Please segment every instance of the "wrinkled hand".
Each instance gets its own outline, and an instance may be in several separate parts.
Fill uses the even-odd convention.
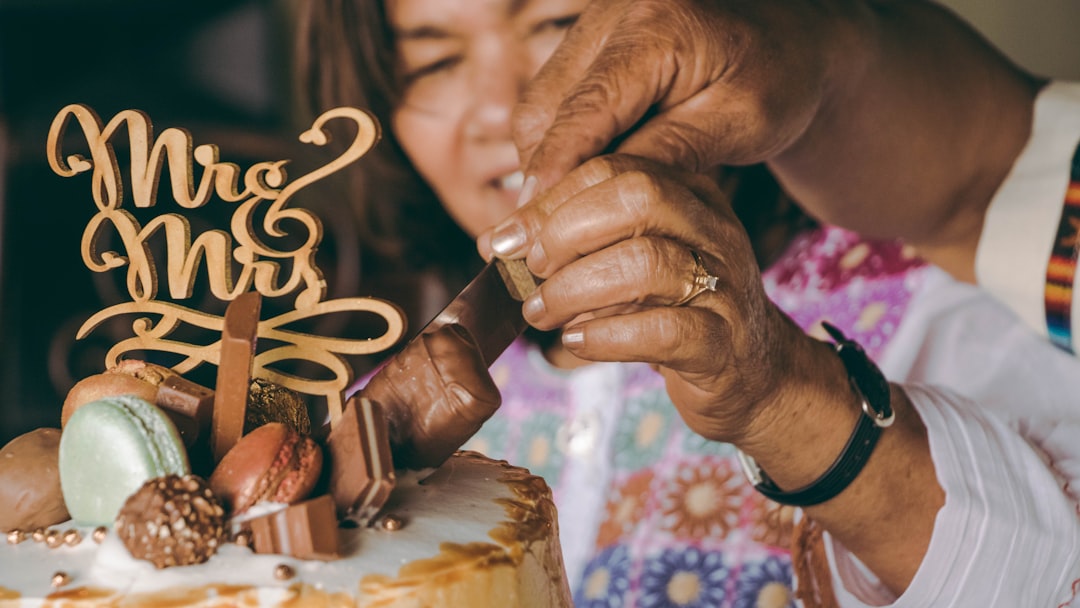
[[[594,0],[564,41],[528,87],[514,114],[514,134],[527,174],[537,176],[541,190],[550,186],[580,163],[606,150],[619,135],[627,134],[615,151],[643,156],[698,172],[722,164],[749,164],[769,159],[792,144],[811,122],[827,90],[832,67],[855,32],[848,19],[836,19],[854,10],[860,3],[844,1],[767,0],[754,2],[718,2],[702,0]]]
[[[420,337],[395,356],[373,378],[359,394],[382,405],[388,421],[395,466],[414,469],[439,466],[467,441],[499,407],[502,399],[472,339],[457,326],[447,326]]]
[[[640,361],[655,364],[666,379],[668,391],[690,428],[709,439],[739,443],[750,440],[770,424],[772,404],[780,403],[788,391],[797,390],[799,347],[811,341],[768,301],[747,235],[716,184],[705,177],[668,168],[638,157],[614,155],[592,159],[513,215],[493,233],[482,235],[478,244],[483,256],[524,257],[533,273],[546,279],[523,306],[526,320],[539,329],[564,327],[563,345],[576,356],[593,361]],[[716,290],[694,294],[695,251],[709,274],[718,278]]]

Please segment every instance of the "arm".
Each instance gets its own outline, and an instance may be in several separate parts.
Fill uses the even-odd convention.
[[[525,319],[540,329],[564,327],[563,344],[574,354],[587,360],[651,362],[664,374],[669,394],[689,427],[706,438],[733,443],[754,457],[782,489],[801,487],[818,478],[837,457],[855,425],[861,404],[848,383],[848,373],[830,346],[807,337],[766,299],[746,237],[715,186],[699,176],[682,174],[638,158],[615,156],[592,159],[518,212],[489,236],[487,253],[526,258],[532,272],[547,279],[524,305]],[[932,544],[934,525],[946,497],[927,437],[927,428],[903,390],[891,389],[898,423],[885,430],[867,464],[855,481],[836,497],[806,511],[863,562],[894,594],[909,589]],[[694,291],[695,253],[706,271],[717,279],[715,291]]]
[[[1072,137],[1071,145],[1046,145],[1037,131],[1027,150],[1042,150],[1041,177],[1050,185],[1018,193],[1009,175],[1032,132],[1032,106],[1043,82],[1019,70],[953,14],[928,2],[760,2],[744,5],[684,1],[664,3],[663,11],[647,1],[595,0],[529,88],[515,112],[515,136],[529,175],[537,178],[537,191],[550,186],[583,161],[611,147],[699,171],[717,164],[767,163],[786,188],[813,216],[872,236],[905,238],[925,257],[964,281],[979,280],[1040,332],[1048,329],[1043,295],[1052,240],[1057,236],[1072,157],[1080,136],[1080,101],[1060,102],[1040,110],[1035,129]],[[1027,214],[1028,206],[1044,206],[1044,215]],[[673,37],[690,41],[671,48]]]

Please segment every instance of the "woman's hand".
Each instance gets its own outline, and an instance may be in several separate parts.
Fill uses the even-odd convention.
[[[523,306],[527,322],[541,329],[564,327],[563,346],[582,359],[601,361],[642,361],[654,364],[665,379],[669,395],[689,427],[706,438],[733,443],[756,460],[781,488],[793,491],[817,480],[841,454],[861,414],[861,400],[853,391],[845,367],[831,346],[808,337],[767,299],[747,237],[718,188],[704,176],[684,173],[638,157],[614,155],[591,159],[477,241],[482,256],[525,257],[531,271],[546,279]],[[923,426],[902,391],[894,387],[891,398],[898,422],[885,431],[860,475],[839,495],[806,511],[898,593],[910,582],[924,555],[943,496],[935,476]]]
[[[905,239],[925,257],[961,279],[974,282],[974,261],[986,207],[1029,137],[1034,96],[1042,82],[1019,70],[955,15],[932,2],[879,2],[864,0],[760,0],[753,2],[720,2],[701,0],[594,0],[529,86],[514,113],[514,134],[526,175],[525,195],[551,187],[580,163],[605,151],[640,155],[698,172],[716,166],[766,162],[788,194],[814,217],[873,237]]]
[[[754,2],[723,2],[692,0],[597,0],[591,3],[563,42],[528,87],[514,114],[514,136],[528,175],[537,175],[541,187],[548,187],[585,160],[603,152],[622,135],[628,134],[616,147],[619,152],[645,156],[698,172],[720,164],[748,164],[770,159],[800,136],[813,118],[841,64],[858,60],[859,29],[852,25],[866,13],[856,1],[761,0]]]
[[[670,395],[691,428],[707,438],[738,443],[750,442],[772,422],[773,410],[793,391],[800,391],[801,375],[791,370],[814,344],[767,299],[747,235],[716,184],[705,177],[670,168],[639,157],[615,155],[592,159],[515,215],[495,233],[480,237],[481,255],[525,256],[531,271],[547,279],[524,304],[525,319],[540,330],[565,326],[562,343],[571,353],[588,360],[649,362],[657,365],[666,380]]]

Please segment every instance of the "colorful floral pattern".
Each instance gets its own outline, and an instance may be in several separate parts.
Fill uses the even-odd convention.
[[[672,531],[674,536],[685,539],[724,538],[738,522],[743,499],[745,484],[740,472],[733,469],[730,460],[707,460],[699,464],[683,466],[677,469],[674,476],[663,492],[660,504],[662,528]]]
[[[605,517],[602,522],[597,537],[596,546],[602,549],[630,535],[636,526],[644,519],[650,496],[650,485],[654,477],[653,470],[645,469],[627,478],[624,484],[616,486],[605,507]]]
[[[596,556],[585,568],[581,585],[573,595],[576,608],[618,608],[624,605],[626,595],[629,589],[629,571],[630,567],[629,552],[625,546],[618,545],[607,549]]]
[[[720,552],[703,552],[695,547],[688,547],[684,549],[671,549],[663,551],[659,556],[646,562],[641,579],[641,592],[639,604],[642,608],[714,608],[723,604],[727,595],[727,584],[729,580],[729,571]]]
[[[650,465],[659,459],[667,443],[672,418],[671,413],[674,407],[666,393],[661,387],[627,399],[625,410],[626,421],[618,427],[615,438],[614,459],[616,468],[622,470],[636,470]]]
[[[768,557],[762,561],[745,563],[738,578],[734,608],[795,608],[794,593],[791,587],[792,571],[790,560],[781,559],[777,557]]]

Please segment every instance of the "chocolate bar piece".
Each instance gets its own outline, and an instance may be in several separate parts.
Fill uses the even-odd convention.
[[[246,406],[257,337],[257,331],[261,306],[261,295],[257,292],[245,292],[232,301],[226,309],[222,334],[212,420],[211,443],[214,461],[218,463],[243,435]]]
[[[380,405],[365,398],[355,397],[346,402],[342,417],[331,429],[327,442],[330,465],[329,491],[336,505],[338,517],[352,519],[366,526],[386,502],[396,483],[388,434],[388,425]]]
[[[507,259],[497,258],[495,265],[506,286],[509,293],[513,299],[522,302],[535,291],[541,281],[531,273],[527,267],[524,259]]]
[[[209,430],[215,392],[180,376],[169,376],[158,387],[155,399],[156,404],[166,412],[175,424],[186,446],[190,447]]]
[[[333,499],[328,495],[324,495],[245,522],[251,533],[253,549],[256,553],[289,555],[301,559],[311,559],[327,561],[337,559],[340,555],[337,520],[335,516]]]

